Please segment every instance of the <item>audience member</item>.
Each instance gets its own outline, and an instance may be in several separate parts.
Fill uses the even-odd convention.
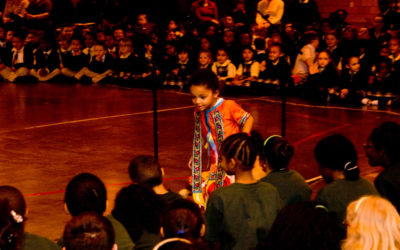
[[[163,183],[164,169],[160,165],[158,161],[152,156],[145,155],[141,155],[134,158],[131,162],[129,166],[129,175],[133,183],[146,187],[153,190],[157,195],[163,199],[168,203],[170,203],[178,199],[183,198],[178,194],[166,188]]]
[[[328,212],[328,209],[319,203],[312,201],[301,202],[284,207],[278,214],[273,224],[267,239],[260,245],[258,249],[290,250],[295,249],[300,249],[317,250],[321,249],[330,250],[340,250],[340,239],[337,233],[337,226],[334,220]]]
[[[24,231],[27,212],[26,203],[22,193],[14,187],[10,186],[0,186],[0,210],[2,214],[0,222],[2,228],[0,234],[2,235],[0,242],[1,249],[30,250],[55,250],[59,249],[55,243],[46,238]],[[8,215],[4,215],[5,212]]]
[[[64,201],[67,212],[74,218],[84,213],[89,212],[95,213],[101,216],[104,214],[107,204],[107,192],[103,182],[95,175],[88,173],[82,173],[75,176],[68,184],[66,188]],[[127,231],[121,223],[115,219],[112,215],[109,215],[104,218],[111,224],[113,233],[115,232],[115,242],[118,246],[118,249],[131,249],[135,246],[130,237]],[[76,226],[76,223],[81,223],[86,217],[78,217],[77,219],[73,219],[71,223]],[[70,244],[72,243],[59,242],[60,246],[64,245],[68,247],[66,244]],[[114,235],[112,238],[113,244],[114,242]],[[88,221],[90,221],[90,217],[94,217],[90,215]],[[68,236],[70,241],[72,236]],[[64,240],[66,235],[64,231]]]
[[[259,182],[252,176],[252,170],[258,153],[257,146],[253,139],[245,133],[238,133],[225,138],[220,148],[221,158],[221,167],[230,175],[235,175],[235,183],[225,187],[215,190],[211,195],[207,203],[205,214],[206,228],[206,232],[205,239],[212,243],[221,244],[222,249],[250,249],[254,247],[265,239],[278,212],[281,207],[279,194],[275,187],[270,184],[263,182]]]
[[[115,237],[112,225],[106,218],[97,213],[93,212],[84,212],[74,217],[66,224],[63,236],[63,241],[64,243],[63,250],[90,250],[94,249],[103,250],[115,250],[120,249],[115,242]]]
[[[150,189],[134,184],[130,185],[130,186],[122,188],[117,195],[115,201],[115,206],[112,212],[113,217],[123,224],[135,244],[135,249],[152,249],[156,244],[162,240],[160,232],[160,222],[161,214],[165,206],[165,202]]]
[[[342,245],[343,250],[357,249],[364,250],[377,250],[381,249],[394,250],[400,248],[400,217],[394,206],[390,202],[383,198],[376,196],[364,196],[350,203],[347,208],[346,218],[345,222],[347,226],[347,236]]]
[[[328,210],[336,215],[336,222],[341,226],[345,216],[346,208],[349,203],[364,195],[374,195],[378,193],[372,183],[365,178],[360,176],[360,170],[358,166],[358,158],[356,150],[352,142],[341,134],[335,134],[321,139],[317,144],[314,149],[315,158],[318,164],[320,172],[327,185],[318,191],[316,198],[316,201],[320,202],[326,206]]]
[[[217,50],[216,59],[211,68],[213,72],[217,75],[219,81],[224,84],[229,85],[230,85],[232,80],[236,75],[236,68],[229,58],[229,57],[225,49],[221,48]]]
[[[289,164],[294,152],[294,147],[279,135],[272,135],[263,142],[263,146],[262,159],[268,167],[264,166],[264,170],[268,174],[259,181],[269,183],[276,187],[282,200],[283,207],[302,201],[309,201],[311,196],[311,189],[302,176],[297,171],[289,169]]]
[[[400,166],[399,168],[400,160],[400,125],[394,122],[385,122],[373,129],[367,140],[367,141],[364,147],[370,165],[374,167],[379,166],[383,166],[383,171],[375,178],[375,186],[380,194],[387,199],[400,211],[400,199],[399,195],[400,189],[400,179],[397,177],[400,176]]]

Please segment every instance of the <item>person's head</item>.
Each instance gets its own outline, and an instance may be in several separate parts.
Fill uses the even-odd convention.
[[[193,104],[197,106],[197,108],[201,111],[207,110],[214,106],[217,101],[219,97],[219,85],[217,76],[210,70],[206,69],[202,69],[195,72],[190,79],[189,82],[190,91],[192,96],[192,100]]]
[[[263,146],[263,154],[268,165],[273,171],[285,170],[288,166],[291,159],[294,153],[294,147],[282,137],[278,135],[272,135],[265,140]]]
[[[366,27],[360,27],[357,34],[357,39],[362,40],[367,40],[371,39],[371,37],[369,29]]]
[[[14,38],[15,31],[13,30],[8,30],[6,33],[6,39],[5,37],[6,42],[12,42],[13,36]]]
[[[15,250],[20,249],[23,239],[24,231],[23,220],[23,216],[19,214],[11,207],[7,198],[0,198],[0,249],[9,250]]]
[[[252,47],[245,47],[242,51],[242,57],[245,62],[247,62],[252,61],[254,53],[254,51],[250,48]]]
[[[180,49],[178,53],[178,60],[182,62],[186,62],[185,61],[189,60],[189,51],[188,53],[187,49]]]
[[[235,40],[235,33],[233,31],[229,30],[228,30],[223,33],[223,40],[224,44],[228,45],[232,44]]]
[[[203,50],[210,50],[211,48],[211,44],[209,39],[205,37],[202,37],[200,40],[200,48]]]
[[[113,217],[123,224],[131,238],[135,243],[140,237],[144,231],[154,234],[160,233],[160,223],[161,213],[165,206],[164,202],[151,190],[139,185],[133,184],[129,186],[122,188],[116,196],[114,209],[112,211]]]
[[[128,38],[126,38],[119,41],[119,53],[123,55],[128,54],[132,52],[133,52],[133,46],[132,41]]]
[[[125,34],[124,30],[120,27],[118,27],[114,29],[113,32],[113,38],[117,41],[119,41],[125,38]]]
[[[226,15],[222,20],[223,25],[226,27],[233,27],[235,24],[233,17],[230,15]]]
[[[390,53],[394,56],[398,56],[400,53],[400,45],[399,38],[394,37],[390,39],[389,44],[389,49]]]
[[[258,155],[258,146],[254,140],[248,134],[244,133],[237,133],[225,138],[221,145],[220,151],[221,157],[221,166],[225,171],[228,175],[236,174],[238,170],[243,171],[251,171]]]
[[[16,50],[20,50],[24,45],[24,37],[21,35],[16,33],[16,35],[15,33],[12,39],[12,44],[13,48],[18,49]]]
[[[376,196],[364,196],[350,203],[347,208],[346,218],[345,221],[347,225],[347,236],[342,246],[343,250],[356,249],[366,250],[375,249],[383,249],[392,250],[399,249],[400,243],[400,217],[395,207],[386,199]]]
[[[314,149],[314,155],[319,167],[321,174],[326,182],[329,183],[335,180],[336,176],[343,174],[346,180],[357,180],[359,177],[358,158],[356,150],[353,144],[349,139],[344,136],[339,134],[329,136],[325,137],[318,142]]]
[[[63,27],[62,26],[61,35],[65,36],[69,41],[73,36],[74,34],[74,27],[70,25],[67,25]]]
[[[66,188],[64,200],[66,207],[68,211],[72,216],[76,216],[84,212],[96,212],[101,215],[106,211],[107,196],[106,189],[104,183],[96,176],[92,174],[88,173],[82,173],[75,176],[68,184]]]
[[[176,54],[176,45],[173,43],[167,43],[165,46],[165,53],[170,56],[175,56]]]
[[[94,47],[94,54],[97,59],[99,59],[103,57],[107,52],[105,45],[106,44],[99,43],[95,43],[93,47]]]
[[[261,51],[265,50],[265,40],[263,38],[259,38],[259,37],[254,40],[254,45],[256,49],[257,50],[261,50]]]
[[[176,20],[173,19],[169,21],[168,25],[167,30],[174,30],[178,29],[178,26]]]
[[[199,57],[198,61],[200,66],[204,66],[210,64],[212,61],[212,55],[210,51],[208,50],[201,50],[199,53]]]
[[[141,26],[143,26],[148,23],[147,14],[142,13],[138,15],[137,20],[137,24]]]
[[[240,34],[239,38],[240,44],[242,47],[245,46],[250,46],[252,42],[251,34],[248,32],[244,32]]]
[[[115,243],[115,236],[111,222],[101,215],[93,212],[86,212],[72,218],[66,225],[64,230],[63,239],[64,246],[62,250],[117,250],[117,246]]]
[[[313,31],[309,31],[305,33],[303,37],[304,43],[305,45],[310,44],[315,48],[318,48],[319,44],[319,38],[317,33]]]
[[[229,56],[226,50],[221,48],[217,50],[216,59],[217,62],[221,64],[225,63],[229,58]]]
[[[104,43],[107,49],[111,49],[115,46],[116,42],[113,35],[114,34],[108,33],[105,34],[105,39]]]
[[[281,45],[279,44],[272,44],[271,46],[270,44],[268,55],[269,60],[273,61],[271,62],[276,62],[284,55],[282,51]]]
[[[328,48],[333,48],[338,45],[339,40],[337,34],[334,32],[330,32],[326,35],[325,40],[326,43]]]
[[[324,68],[331,62],[331,55],[329,51],[325,50],[319,52],[317,58],[317,62],[319,67]]]
[[[57,38],[57,40],[59,48],[63,49],[64,50],[68,50],[70,48],[70,44],[69,40],[64,37],[65,36],[59,35]]]
[[[105,31],[102,29],[100,29],[96,31],[96,40],[99,42],[104,42],[105,40]]]
[[[53,37],[45,36],[41,38],[40,37],[39,44],[39,48],[43,50],[44,51],[48,51],[53,48],[54,44],[52,38]]]
[[[348,68],[350,72],[355,73],[360,71],[361,64],[360,63],[360,59],[356,56],[352,56],[347,59],[346,68]]]
[[[272,249],[288,250],[297,249],[302,249],[317,250],[321,249],[328,250],[340,250],[340,240],[336,233],[336,222],[330,215],[325,207],[315,202],[308,201],[310,202],[300,202],[283,208],[278,214],[272,226],[268,236],[265,242],[265,249]]]
[[[191,241],[196,240],[203,236],[205,227],[201,211],[199,207],[194,203],[188,200],[182,199],[178,199],[173,202],[163,211],[161,223],[162,227],[162,232],[165,238],[175,238],[173,237],[185,238]]]
[[[364,147],[370,166],[382,166],[386,167],[400,161],[400,124],[393,122],[384,122],[379,126],[373,129],[367,140],[367,142]]]
[[[133,159],[130,163],[129,168],[129,174],[130,178],[133,182],[133,183],[141,185],[150,188],[152,188],[161,184],[162,184],[162,177],[163,173],[158,161],[155,157],[148,155],[139,155]]]
[[[26,204],[23,195],[17,188],[11,186],[3,185],[5,186],[0,186],[0,199],[4,199],[8,200],[8,203],[10,207],[10,209],[14,210],[15,212],[23,217],[26,215]]]
[[[84,37],[84,43],[86,48],[91,48],[96,42],[94,34],[90,32],[88,32]]]
[[[71,41],[70,46],[71,50],[76,53],[81,51],[82,49],[82,42],[80,38],[75,37],[75,38],[73,37]]]

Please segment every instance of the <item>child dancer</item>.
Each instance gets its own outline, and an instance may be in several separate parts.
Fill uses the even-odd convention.
[[[237,133],[226,138],[222,143],[220,151],[222,160],[221,163],[222,168],[229,174],[234,174],[236,179],[236,183],[215,191],[210,197],[207,204],[207,208],[205,212],[206,230],[205,240],[214,243],[221,242],[221,249],[253,249],[266,237],[278,212],[281,207],[279,194],[276,188],[268,183],[258,181],[253,177],[252,172],[253,167],[259,152],[256,140],[245,133]]]
[[[223,139],[230,135],[241,131],[250,133],[254,120],[252,116],[233,101],[219,98],[218,80],[215,74],[209,70],[200,70],[193,74],[189,84],[193,102],[196,106],[195,113],[195,126],[192,159],[189,164],[192,169],[192,188],[194,201],[204,207],[208,196],[213,190],[230,184],[230,180],[226,176],[219,164],[218,151]],[[203,166],[210,170],[208,175],[202,172],[202,148],[206,141],[209,160],[209,166]]]

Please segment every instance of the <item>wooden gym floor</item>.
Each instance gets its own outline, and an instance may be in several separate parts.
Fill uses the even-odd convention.
[[[148,90],[121,88],[113,86],[97,86],[58,84],[22,84],[0,83],[0,169],[0,185],[12,185],[21,190],[25,196],[29,212],[26,227],[27,231],[48,237],[53,240],[61,236],[66,222],[69,218],[63,208],[64,189],[71,178],[81,172],[90,172],[100,177],[107,186],[110,204],[107,213],[111,210],[115,196],[119,189],[129,183],[128,164],[133,157],[140,154],[153,154],[152,92]],[[381,110],[375,107],[359,108],[351,108],[328,106],[316,106],[294,98],[289,98],[287,109],[287,128],[286,137],[295,147],[296,152],[290,167],[296,169],[307,179],[311,179],[319,175],[313,155],[313,149],[318,140],[327,135],[335,133],[341,133],[350,138],[358,150],[362,175],[374,178],[381,169],[369,167],[362,146],[371,130],[382,122],[390,120],[400,122],[400,113],[395,110]],[[165,169],[165,184],[175,192],[187,185],[187,178],[190,174],[187,164],[191,153],[193,130],[193,106],[189,94],[176,91],[161,90],[158,94],[159,156],[160,163]],[[281,106],[279,98],[242,96],[234,99],[255,117],[254,127],[265,136],[281,133]],[[315,191],[324,183],[320,181],[312,184]]]

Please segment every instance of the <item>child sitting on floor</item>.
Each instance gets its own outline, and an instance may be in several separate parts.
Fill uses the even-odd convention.
[[[217,76],[219,81],[224,84],[228,85],[232,85],[231,84],[232,79],[236,76],[236,68],[234,64],[229,59],[229,57],[226,50],[222,48],[221,48],[217,50],[216,61],[217,62],[214,62],[212,66],[212,70]]]

